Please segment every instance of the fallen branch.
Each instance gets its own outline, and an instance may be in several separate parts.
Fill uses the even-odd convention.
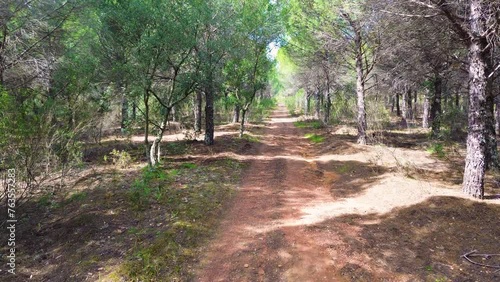
[[[490,265],[476,262],[471,259],[471,257],[483,257],[487,259],[491,258],[493,256],[500,256],[500,254],[477,254],[477,250],[473,250],[461,256],[461,257],[465,259],[469,262],[475,265],[497,269],[495,272],[495,273],[500,271],[500,265]]]

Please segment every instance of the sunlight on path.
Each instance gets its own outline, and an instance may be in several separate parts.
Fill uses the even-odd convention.
[[[336,201],[313,201],[307,204],[302,208],[303,216],[297,219],[291,219],[283,221],[278,224],[273,224],[273,228],[314,224],[343,215],[352,214],[365,215],[374,213],[381,215],[390,212],[395,208],[408,206],[420,203],[433,196],[446,196],[463,197],[462,192],[453,189],[438,187],[434,184],[392,175],[386,177],[381,181],[370,188],[361,195]],[[260,230],[264,232],[270,230]]]

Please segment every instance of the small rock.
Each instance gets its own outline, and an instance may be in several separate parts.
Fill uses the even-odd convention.
[[[249,267],[249,264],[244,264],[244,267],[247,268]]]

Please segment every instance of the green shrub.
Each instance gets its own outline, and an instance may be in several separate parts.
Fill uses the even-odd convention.
[[[118,168],[126,168],[130,166],[132,162],[132,158],[130,154],[128,152],[119,150],[113,149],[111,153],[110,152],[109,157],[107,156],[103,157],[106,162],[108,158],[111,159],[112,163]]]
[[[444,150],[444,147],[442,143],[432,143],[427,150],[427,152],[432,153],[430,154],[434,155],[439,158],[443,158],[447,155],[446,154]]]
[[[324,141],[325,137],[320,135],[309,133],[305,135],[305,138],[309,139],[312,143],[322,143]]]

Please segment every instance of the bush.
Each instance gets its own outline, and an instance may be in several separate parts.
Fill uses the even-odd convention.
[[[120,169],[126,168],[130,166],[132,162],[132,158],[130,154],[128,152],[119,150],[113,149],[111,153],[110,152],[109,157],[114,165],[118,168],[122,168]],[[104,158],[106,162],[109,156],[105,156]]]

